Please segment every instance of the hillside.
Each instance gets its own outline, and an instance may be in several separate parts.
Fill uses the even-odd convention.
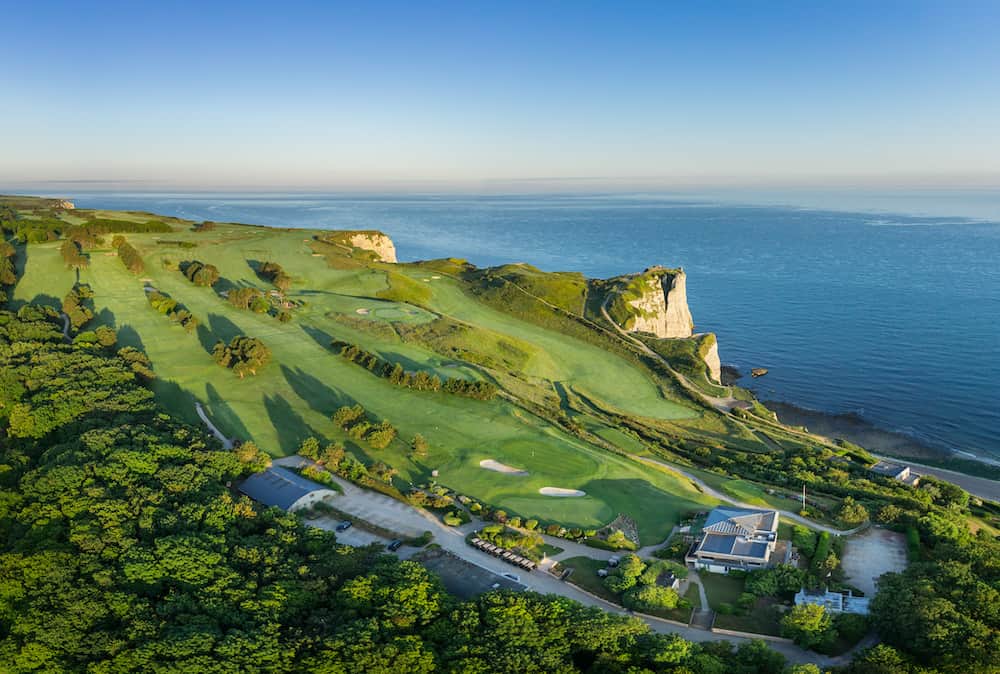
[[[721,474],[799,486],[798,478],[780,466],[799,452],[815,463],[816,519],[833,519],[843,490],[823,490],[824,454],[843,453],[836,446],[816,450],[814,438],[777,425],[768,414],[741,413],[739,418],[719,412],[706,396],[726,392],[710,382],[701,360],[710,344],[703,337],[655,342],[656,359],[619,334],[593,308],[624,281],[597,282],[573,273],[549,274],[522,264],[480,270],[459,259],[387,264],[391,242],[380,233],[277,229],[225,223],[197,223],[145,213],[72,210],[57,200],[3,199],[4,227],[13,242],[14,283],[6,286],[13,309],[33,301],[73,313],[70,337],[94,341],[100,326],[116,329],[119,343],[147,353],[155,376],[150,383],[159,403],[184,420],[197,424],[196,401],[227,437],[252,441],[274,457],[294,453],[306,438],[340,442],[365,465],[384,464],[393,469],[392,485],[401,492],[432,479],[495,509],[572,528],[597,529],[623,513],[636,520],[642,544],[658,543],[685,512],[703,509],[715,502],[678,474],[653,470],[635,457],[654,456],[682,465],[710,467]],[[393,378],[340,354],[346,344],[400,371]],[[349,429],[331,420],[338,407],[362,405],[366,426]],[[480,467],[489,459],[527,471],[527,476],[510,477]],[[542,495],[541,487],[580,490],[587,496],[569,499]],[[67,305],[66,296],[77,283],[87,285],[86,296]],[[410,442],[418,434],[427,440],[428,450],[414,453]],[[874,510],[879,504],[879,489],[860,494]],[[660,269],[649,277],[677,275]],[[248,338],[235,349],[233,338]]]

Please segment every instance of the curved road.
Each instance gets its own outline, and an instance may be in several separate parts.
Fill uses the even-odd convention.
[[[363,489],[335,475],[331,474],[343,493],[334,498],[335,507],[347,513],[379,513],[397,520],[401,526],[411,530],[431,530],[434,534],[434,541],[443,549],[469,562],[496,574],[515,573],[520,577],[520,583],[531,591],[562,596],[583,604],[621,615],[631,615],[624,608],[580,590],[576,585],[561,581],[544,570],[527,573],[465,543],[465,536],[479,524],[470,523],[457,528],[449,527],[432,514],[373,491]],[[750,642],[750,638],[727,635],[681,625],[651,616],[635,616],[645,622],[652,630],[662,633],[675,633],[690,641],[728,641],[736,643]],[[792,663],[814,663],[823,668],[847,663],[846,655],[833,658],[802,649],[793,644],[768,641],[769,646],[782,654]],[[290,456],[275,460],[273,464],[291,467],[314,464],[311,460],[298,456]],[[603,551],[586,547],[589,556],[600,557]],[[558,539],[558,545],[565,548],[568,542]]]

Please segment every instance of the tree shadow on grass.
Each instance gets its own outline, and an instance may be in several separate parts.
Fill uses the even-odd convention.
[[[156,401],[166,409],[187,422],[204,428],[197,415],[194,406],[195,398],[191,392],[173,381],[157,378],[152,383],[152,387]],[[204,429],[206,435],[210,435],[208,430]]]
[[[90,327],[103,326],[112,328],[116,328],[116,317],[115,313],[106,307],[95,314]]]
[[[318,344],[325,349],[330,349],[333,338],[330,334],[318,328],[309,325],[301,324],[302,330]]]
[[[229,438],[238,442],[249,440],[252,436],[240,417],[222,397],[214,386],[210,383],[206,385],[206,402],[204,406],[209,417],[220,431]],[[230,377],[232,373],[223,373]]]
[[[281,450],[284,454],[293,454],[304,439],[311,436],[316,437],[322,445],[327,443],[327,439],[308,425],[299,413],[295,411],[284,397],[278,394],[265,394],[263,401],[270,420],[276,432]]]
[[[117,345],[118,349],[126,346],[135,348],[146,354],[146,351],[142,340],[139,334],[131,325],[125,324],[117,329],[117,337],[118,335]]]
[[[220,341],[227,343],[231,341],[233,337],[244,334],[243,332],[237,325],[227,318],[218,314],[210,313],[208,316],[208,325],[202,324],[198,325],[196,331],[199,342],[202,347],[208,354],[212,355],[215,344]]]
[[[353,399],[327,385],[316,377],[304,371],[300,368],[291,368],[285,365],[280,365],[281,372],[295,393],[315,411],[328,417],[340,406],[355,404]]]

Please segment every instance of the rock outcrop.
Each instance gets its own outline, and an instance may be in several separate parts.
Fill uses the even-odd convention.
[[[706,337],[711,337],[710,341],[705,342],[705,348],[702,349],[702,357],[708,369],[708,373],[711,380],[716,383],[722,383],[722,368],[718,352],[718,344],[714,334],[709,333]]]
[[[383,262],[396,263],[397,261],[395,246],[391,239],[386,235],[380,232],[374,231],[365,231],[363,232],[348,232],[347,241],[350,245],[356,248],[372,251],[378,255]]]
[[[75,205],[72,201],[66,200],[59,200],[57,207],[62,209],[69,210],[75,209]]]
[[[620,325],[629,331],[650,333],[660,338],[686,338],[692,336],[694,323],[687,303],[686,292],[686,276],[682,269],[668,269],[661,267],[654,267],[622,282],[617,290],[618,296],[614,298],[613,315]]]

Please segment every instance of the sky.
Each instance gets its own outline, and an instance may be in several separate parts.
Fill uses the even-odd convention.
[[[1000,176],[1000,2],[544,2],[380,3],[0,1],[0,189],[28,186],[293,189],[629,190],[705,186],[859,185],[997,187]]]

